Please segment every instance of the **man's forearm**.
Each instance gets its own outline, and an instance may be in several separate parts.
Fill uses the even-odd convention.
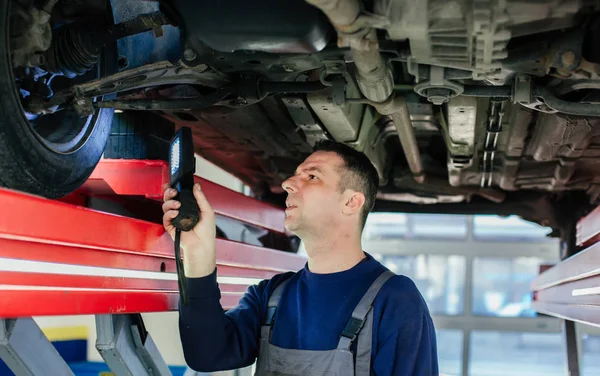
[[[259,297],[262,293],[254,286],[249,287],[249,291],[241,298],[237,307],[225,313],[220,303],[221,296],[217,281],[217,271],[213,270],[208,276],[200,278],[191,278],[187,280],[189,296],[188,304],[179,306],[180,318],[179,323],[181,340],[186,361],[191,368],[198,371],[209,372],[240,368],[247,366],[253,363],[257,355],[261,318],[260,310],[261,304]]]
[[[206,249],[197,245],[191,245],[191,246],[183,248],[185,277],[190,278],[198,278],[205,277],[213,273],[216,267],[216,249]]]

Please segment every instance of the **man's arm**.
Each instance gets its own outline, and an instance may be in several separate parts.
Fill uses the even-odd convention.
[[[180,317],[179,322],[180,336],[186,362],[193,369],[199,371],[209,371],[239,368],[252,364],[257,355],[260,331],[262,294],[267,284],[266,280],[257,286],[251,286],[241,300],[237,308],[225,313],[220,303],[221,296],[217,282],[216,255],[216,236],[215,213],[204,195],[199,184],[195,184],[193,190],[200,212],[200,220],[192,230],[181,233],[181,246],[184,256],[184,269],[187,280],[188,304],[179,307]],[[175,229],[171,221],[177,216],[180,203],[174,200],[177,192],[169,187],[165,187],[163,210],[163,225],[171,237],[175,237]]]
[[[421,295],[412,281],[406,277],[392,277],[389,291],[393,291],[389,299],[383,304],[381,318],[377,330],[378,335],[376,343],[374,341],[374,358],[372,364],[373,370],[377,376],[439,376],[435,328],[427,307]]]
[[[188,304],[179,308],[180,316],[179,322],[180,336],[186,361],[191,368],[198,371],[208,372],[241,368],[251,365],[257,357],[259,344],[262,306],[262,301],[268,287],[273,282],[263,281],[258,285],[250,286],[236,308],[225,313],[220,303],[221,295],[216,281],[217,274],[216,269],[211,275],[201,278],[194,278],[188,279],[188,288],[189,296]]]
[[[381,344],[374,362],[373,367],[377,376],[387,375],[400,376],[436,376],[439,374],[435,331],[430,315],[424,313],[407,321],[403,326],[393,333]]]

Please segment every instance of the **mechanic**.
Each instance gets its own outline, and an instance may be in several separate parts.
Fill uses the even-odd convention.
[[[207,372],[242,368],[251,365],[257,360],[257,375],[323,375],[327,374],[344,375],[438,375],[438,369],[435,331],[428,308],[416,286],[408,277],[395,275],[361,248],[361,235],[368,213],[373,208],[379,181],[377,172],[366,156],[344,144],[330,141],[322,141],[315,145],[313,152],[281,186],[287,193],[285,227],[303,241],[308,257],[305,267],[296,273],[284,273],[249,287],[236,308],[225,312],[220,304],[221,295],[217,281],[215,246],[215,214],[198,184],[193,187],[202,218],[192,231],[182,233],[181,243],[188,286],[188,304],[179,306],[179,322],[180,336],[186,361],[192,369]],[[173,189],[165,189],[163,226],[173,238],[175,230],[171,223],[180,204],[172,199],[176,193]]]

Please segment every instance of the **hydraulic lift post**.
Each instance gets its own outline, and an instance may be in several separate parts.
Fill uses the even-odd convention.
[[[576,325],[575,321],[568,319],[562,320],[563,334],[566,352],[566,376],[580,376],[580,351]],[[564,248],[561,252],[562,261],[576,254],[580,250],[576,243],[575,239],[576,235],[574,234],[570,234],[569,238],[562,242],[562,247]]]
[[[164,376],[172,375],[154,342],[143,326],[141,315],[127,314],[129,315],[96,315],[96,321],[97,337],[96,348],[111,370],[116,375]]]
[[[24,317],[15,319],[0,319],[0,357],[16,375],[36,376],[49,375],[63,375],[68,376],[73,374],[69,367],[52,344],[45,336],[37,324],[32,318]]]
[[[11,216],[0,216],[0,356],[16,375],[72,375],[68,366],[31,317],[35,316],[92,314],[96,316],[97,349],[115,376],[172,375],[151,337],[144,327],[141,313],[174,311],[178,309],[179,296],[172,240],[159,223],[93,210],[85,206],[88,198],[100,197],[126,203],[134,197],[146,200],[159,210],[164,185],[168,182],[168,164],[160,161],[102,160],[83,187],[60,202],[0,188],[0,207]],[[250,285],[283,272],[300,270],[307,259],[293,253],[217,238],[217,257],[218,280],[222,295],[221,302],[224,309],[233,309]],[[216,213],[282,236],[291,235],[283,228],[284,210],[225,188],[196,176]]]

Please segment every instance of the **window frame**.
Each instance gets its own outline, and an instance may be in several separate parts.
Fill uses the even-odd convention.
[[[509,259],[521,257],[534,257],[542,259],[547,263],[553,264],[560,262],[560,239],[542,238],[538,240],[526,239],[516,237],[504,239],[476,238],[474,234],[475,215],[462,215],[457,217],[464,217],[467,228],[466,237],[462,239],[452,238],[448,239],[431,237],[427,239],[414,236],[414,214],[401,213],[407,215],[407,234],[402,238],[379,240],[371,240],[363,239],[364,250],[376,257],[380,256],[451,255],[464,256],[466,264],[465,271],[465,290],[463,300],[463,313],[456,315],[434,314],[432,317],[436,330],[462,330],[462,357],[461,364],[463,376],[468,376],[471,341],[471,332],[477,331],[525,332],[540,333],[562,333],[562,320],[554,317],[545,316],[531,317],[510,317],[482,316],[474,315],[472,311],[473,279],[473,266],[475,257],[505,258]],[[594,328],[594,333],[600,336],[600,328]],[[577,336],[581,345],[582,333]]]

